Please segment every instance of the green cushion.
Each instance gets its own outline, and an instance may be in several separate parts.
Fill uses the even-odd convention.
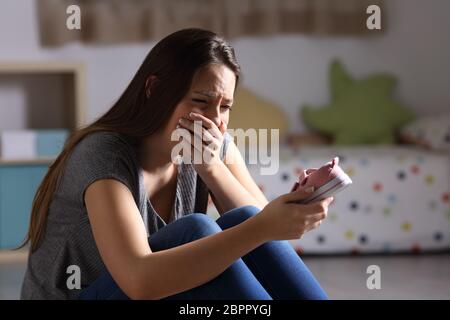
[[[332,101],[329,105],[321,108],[306,106],[302,107],[303,122],[308,126],[332,137],[335,144],[387,144],[395,142],[396,133],[400,128],[414,119],[414,114],[391,97],[390,93],[395,83],[395,78],[388,74],[380,74],[372,75],[360,80],[354,79],[348,74],[339,61],[333,61],[330,68],[330,82]]]

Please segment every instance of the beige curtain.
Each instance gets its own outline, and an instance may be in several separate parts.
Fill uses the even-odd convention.
[[[280,34],[300,33],[314,35],[355,35],[376,34],[380,32],[366,29],[366,8],[373,3],[382,7],[382,30],[386,29],[382,0],[38,0],[38,7],[41,42],[43,46],[56,46],[75,41],[100,44],[149,41],[159,39],[174,31],[188,27],[198,27],[212,30],[230,39],[245,36],[260,36]],[[67,14],[65,9],[72,4],[78,5],[81,10],[81,30],[67,30],[66,25]]]

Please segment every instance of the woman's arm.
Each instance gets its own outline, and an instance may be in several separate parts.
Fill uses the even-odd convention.
[[[149,246],[146,232],[143,222],[131,193],[125,185],[115,180],[109,179],[96,181],[87,188],[85,195],[85,201],[95,240],[103,261],[118,285],[132,299],[160,299],[198,286],[216,277],[239,258],[268,240],[267,236],[270,232],[263,227],[263,223],[256,216],[236,226],[219,233],[174,248],[153,253]]]
[[[261,205],[262,208],[269,203],[265,196],[261,190],[255,182],[249,172],[241,154],[239,150],[235,144],[233,140],[229,143],[224,161],[224,162],[227,167],[233,175],[241,184]]]
[[[112,179],[94,181],[87,189],[85,195],[86,206],[95,241],[103,262],[120,288],[132,299],[159,299],[194,288],[213,279],[225,270],[236,260],[267,241],[297,239],[306,232],[319,226],[325,217],[332,198],[306,205],[293,203],[310,195],[307,191],[299,190],[283,195],[272,201],[258,214],[233,227],[227,229],[216,234],[169,249],[152,253],[143,221],[130,190],[122,183]]]
[[[210,166],[206,172],[199,172],[202,179],[211,191],[211,197],[219,213],[222,214],[234,208],[246,205],[253,205],[261,209],[265,207],[268,202],[266,198],[252,178],[238,149],[233,141],[230,141],[223,163],[219,163],[213,166]]]

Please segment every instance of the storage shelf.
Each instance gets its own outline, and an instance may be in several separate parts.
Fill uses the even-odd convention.
[[[22,263],[26,263],[28,258],[29,252],[29,247],[27,244],[27,246],[18,250],[4,249],[0,249],[0,264],[5,264]]]
[[[35,152],[31,153],[29,144],[23,145],[27,152],[19,153],[0,153],[0,250],[0,261],[26,261],[28,250],[12,251],[6,249],[15,248],[21,244],[28,230],[33,201],[39,186],[60,151],[55,149],[64,141],[56,142],[58,134],[52,135],[45,134],[45,130],[63,130],[68,134],[86,125],[86,70],[82,62],[72,60],[60,61],[8,61],[0,60],[0,89],[2,93],[0,101],[0,131],[7,130],[36,130]],[[17,148],[22,146],[19,142]]]
[[[83,63],[74,61],[38,61],[34,62],[26,61],[6,61],[2,60],[0,63],[0,72],[13,74],[18,73],[49,73],[56,72],[54,73],[68,72],[68,73],[84,71],[84,67]]]
[[[53,157],[42,157],[34,159],[2,159],[0,156],[0,165],[34,165],[39,164],[37,165],[44,164],[51,164],[57,158]]]
[[[10,78],[17,82],[18,76],[21,79],[28,79],[31,77],[37,77],[41,76],[46,77],[53,77],[54,81],[59,81],[61,86],[59,89],[66,100],[61,103],[64,108],[63,113],[64,117],[63,121],[64,125],[59,121],[56,127],[66,128],[72,130],[80,128],[86,124],[86,71],[83,63],[76,61],[8,61],[0,60],[0,78],[4,81]],[[43,128],[51,128],[47,126],[42,126]],[[34,118],[39,114],[33,114]],[[35,128],[41,128],[40,126]]]

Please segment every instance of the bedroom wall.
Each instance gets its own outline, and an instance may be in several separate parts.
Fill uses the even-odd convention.
[[[394,96],[420,114],[437,114],[450,109],[450,95],[447,90],[450,83],[450,42],[449,38],[450,22],[450,0],[388,0],[386,13],[388,31],[382,36],[370,38],[340,38],[300,36],[281,36],[255,39],[245,38],[233,42],[244,71],[244,84],[277,103],[287,112],[293,129],[304,129],[299,117],[299,105],[303,103],[324,104],[328,101],[327,67],[331,58],[339,57],[354,75],[361,76],[373,72],[386,71],[394,73],[400,80]],[[123,90],[153,44],[114,46],[83,46],[75,44],[56,49],[42,49],[39,44],[35,0],[2,0],[0,8],[0,60],[21,60],[72,59],[84,61],[87,65],[88,107],[88,120],[92,120],[106,110]],[[4,108],[0,108],[0,118],[8,117]]]

